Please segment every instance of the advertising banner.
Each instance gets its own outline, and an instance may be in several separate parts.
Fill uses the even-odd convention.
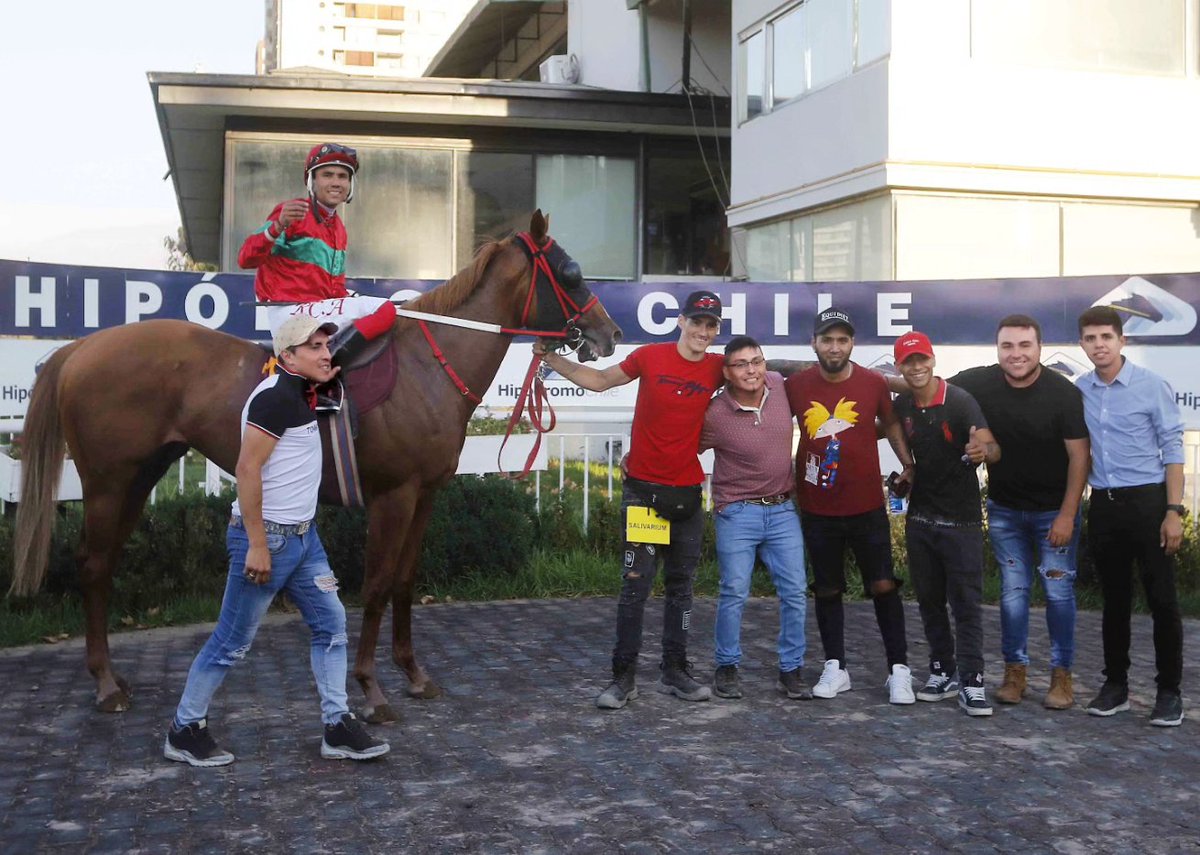
[[[1073,379],[1091,368],[1077,344],[1076,318],[1089,305],[1111,305],[1122,315],[1130,342],[1127,355],[1170,380],[1190,429],[1200,429],[1200,340],[1195,307],[1200,304],[1200,273],[989,280],[804,283],[593,282],[589,284],[625,333],[617,355],[598,364],[600,368],[619,360],[635,345],[674,338],[679,307],[690,290],[710,287],[723,299],[725,320],[718,343],[733,335],[751,335],[764,345],[768,358],[811,359],[812,320],[816,313],[833,304],[849,313],[856,325],[855,361],[888,371],[894,338],[914,328],[929,334],[938,352],[939,372],[945,377],[964,367],[995,362],[994,342],[997,320],[1014,311],[1034,316],[1043,327],[1043,363]],[[254,304],[253,274],[153,271],[69,266],[0,260],[0,417],[21,417],[38,362],[61,343],[107,327],[153,318],[184,319],[243,338],[267,340],[265,312]],[[556,409],[620,412],[633,408],[635,383],[600,394],[585,392],[552,374],[547,384]],[[516,339],[485,399],[486,406],[502,410],[512,405],[529,360],[528,340]],[[347,285],[356,292],[405,300],[441,284],[430,280],[353,279]],[[136,357],[131,355],[130,370],[136,370]]]

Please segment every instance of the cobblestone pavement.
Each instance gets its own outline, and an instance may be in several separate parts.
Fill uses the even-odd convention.
[[[604,684],[615,607],[613,599],[592,600],[433,605],[416,609],[416,645],[423,662],[448,693],[434,702],[405,699],[403,675],[388,664],[381,671],[404,721],[383,729],[394,750],[382,760],[361,764],[320,760],[316,694],[308,672],[307,631],[297,615],[270,616],[247,661],[230,676],[211,710],[214,733],[239,759],[223,769],[200,770],[163,760],[160,746],[189,665],[210,627],[198,626],[118,635],[112,641],[115,662],[134,687],[134,709],[118,716],[95,713],[80,641],[0,652],[3,726],[0,730],[0,851],[144,852],[423,852],[928,851],[1174,852],[1200,849],[1200,713],[1179,728],[1153,728],[1146,723],[1154,689],[1149,619],[1135,618],[1132,713],[1104,719],[1040,708],[1048,680],[1045,628],[1039,614],[1032,622],[1032,697],[989,718],[967,719],[953,702],[896,707],[888,705],[882,649],[870,604],[848,604],[847,635],[854,690],[831,701],[787,701],[775,690],[776,601],[751,600],[744,621],[743,700],[690,704],[653,691],[661,600],[650,605],[639,699],[620,712],[596,711],[593,698]],[[1099,683],[1099,615],[1079,615],[1076,697],[1085,704]],[[692,651],[706,680],[711,674],[713,600],[696,602]],[[1185,696],[1200,686],[1200,624],[1187,622]],[[915,608],[908,607],[910,657],[920,679],[927,654]],[[990,678],[998,676],[998,612],[986,613]],[[810,616],[806,676],[815,679],[821,658],[814,617]]]

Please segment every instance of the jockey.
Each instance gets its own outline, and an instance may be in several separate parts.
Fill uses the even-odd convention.
[[[359,163],[355,149],[334,143],[324,143],[311,148],[303,171],[309,197],[285,201],[276,206],[261,229],[250,235],[242,246],[237,260],[241,269],[256,268],[255,293],[259,301],[290,304],[270,306],[267,319],[273,336],[290,315],[303,314],[338,324],[338,331],[328,341],[335,365],[345,365],[370,341],[389,331],[396,316],[394,305],[386,298],[352,295],[345,288],[345,259],[348,234],[337,212],[338,205],[352,200]]]

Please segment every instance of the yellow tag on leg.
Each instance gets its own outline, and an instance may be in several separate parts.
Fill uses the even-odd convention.
[[[631,506],[627,509],[626,522],[626,540],[635,543],[670,544],[670,522],[660,516],[652,508],[636,506]]]

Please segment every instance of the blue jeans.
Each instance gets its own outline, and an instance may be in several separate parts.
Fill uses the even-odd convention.
[[[740,633],[742,616],[749,589],[756,556],[760,556],[770,573],[780,599],[779,665],[780,671],[791,671],[802,667],[805,653],[806,579],[804,559],[804,543],[798,516],[792,500],[778,505],[767,506],[735,501],[715,513],[716,545],[720,568],[720,586],[715,625],[715,660],[717,665],[738,665],[741,659]]]
[[[1051,547],[1046,539],[1058,511],[1022,511],[1009,508],[989,500],[987,504],[989,538],[1001,575],[1001,623],[1002,651],[1005,662],[1028,665],[1029,659],[1027,651],[1030,597],[1036,569],[1041,578],[1046,598],[1046,622],[1049,635],[1052,667],[1070,668],[1073,662],[1076,609],[1074,586],[1081,519],[1077,513],[1071,542],[1065,547]]]
[[[315,526],[302,535],[267,534],[267,544],[271,557],[271,582],[260,586],[249,581],[244,574],[249,541],[244,528],[229,526],[226,536],[230,564],[218,625],[193,662],[174,718],[177,728],[206,718],[210,701],[232,667],[246,657],[260,623],[276,593],[284,589],[301,612],[311,631],[311,666],[321,700],[322,719],[325,724],[335,723],[348,711],[346,685],[347,671],[346,613],[337,593],[337,584]]]

